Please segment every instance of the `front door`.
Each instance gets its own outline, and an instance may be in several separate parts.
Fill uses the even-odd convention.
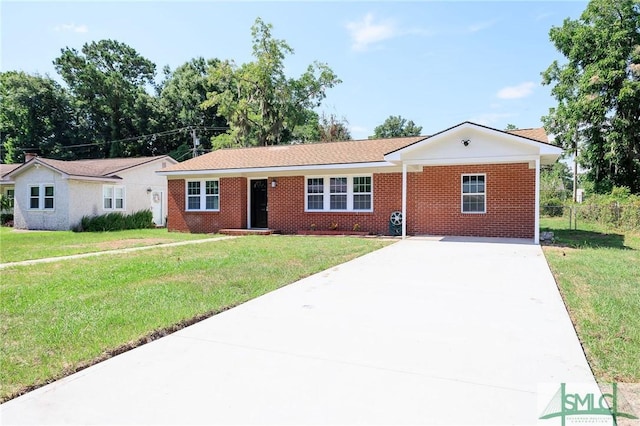
[[[153,191],[151,194],[151,207],[153,218],[153,222],[158,226],[165,226],[163,207],[163,191]]]
[[[251,208],[251,228],[268,228],[267,195],[267,186],[268,182],[267,179],[260,179],[258,180],[251,180],[251,192],[250,196]]]

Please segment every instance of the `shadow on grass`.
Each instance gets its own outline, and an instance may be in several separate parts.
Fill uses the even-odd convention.
[[[574,248],[612,248],[624,250],[635,250],[629,247],[624,244],[625,236],[620,234],[611,233],[603,233],[591,231],[559,229],[545,227],[540,229],[543,231],[550,231],[554,233],[555,242],[550,245]]]

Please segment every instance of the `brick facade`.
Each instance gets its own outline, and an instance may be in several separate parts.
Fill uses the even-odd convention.
[[[424,167],[422,172],[408,172],[407,189],[407,234],[414,235],[420,234],[533,238],[535,222],[535,170],[523,164],[504,164]],[[305,212],[305,176],[291,176],[277,177],[277,187],[268,186],[268,228],[285,233],[294,233],[300,230],[309,230],[314,223],[319,230],[327,230],[331,223],[337,223],[340,230],[351,230],[357,222],[361,230],[375,234],[388,234],[389,213],[402,208],[402,173],[379,173],[373,175],[373,212]],[[169,180],[169,211],[168,228],[173,231],[194,232],[215,232],[223,228],[247,228],[247,178],[220,178],[220,212],[185,212],[185,180]],[[486,214],[471,214],[461,213],[461,177],[463,173],[486,173]]]
[[[186,184],[184,179],[168,179],[168,222],[167,226],[170,231],[201,233],[213,233],[225,228],[247,228],[247,211],[246,207],[247,193],[247,178],[220,178],[220,212],[193,212],[185,211],[185,198]]]

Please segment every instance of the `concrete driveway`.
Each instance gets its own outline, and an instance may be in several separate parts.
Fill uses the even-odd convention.
[[[116,357],[0,406],[1,424],[196,424],[535,424],[546,401],[539,401],[538,388],[541,383],[593,382],[593,378],[540,247],[511,241],[411,238],[300,281],[166,337]]]

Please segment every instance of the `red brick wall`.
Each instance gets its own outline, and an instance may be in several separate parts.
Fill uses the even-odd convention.
[[[408,177],[407,228],[407,234],[451,235],[530,238],[534,238],[535,212],[535,169],[530,169],[526,163],[504,164],[424,167],[422,173],[410,173]],[[461,213],[461,176],[465,173],[486,173],[486,214]]]
[[[247,178],[220,178],[220,212],[185,212],[185,180],[181,179],[175,180],[168,180],[168,227],[169,231],[201,233],[213,233],[225,228],[247,228],[247,210],[246,206],[247,194]]]
[[[525,163],[464,166],[442,166],[424,167],[422,172],[408,173],[407,228],[408,234],[452,235],[533,238],[535,218],[535,171]],[[300,230],[309,230],[314,223],[319,230],[327,230],[331,223],[337,222],[340,230],[352,230],[355,223],[359,224],[361,230],[375,234],[388,234],[389,214],[395,210],[401,210],[402,177],[400,173],[373,174],[374,212],[304,212],[305,176],[277,177],[277,187],[268,186],[268,224],[271,229],[285,233],[294,233]],[[213,232],[223,228],[247,228],[247,180],[243,178],[221,178],[220,183],[220,212],[184,212],[185,180],[169,180],[169,229],[174,231]],[[483,214],[461,214],[461,177],[463,173],[486,173],[487,212]]]
[[[390,174],[373,174],[373,193],[374,212],[305,212],[305,180],[304,176],[284,177],[277,177],[277,188],[269,187],[268,199],[269,205],[269,228],[286,233],[294,233],[300,230],[310,230],[312,224],[316,224],[318,230],[328,230],[331,223],[337,223],[339,230],[352,230],[356,223],[360,225],[360,230],[376,234],[387,234],[389,216],[392,211],[401,210],[402,202],[401,195],[402,175],[397,173]]]

